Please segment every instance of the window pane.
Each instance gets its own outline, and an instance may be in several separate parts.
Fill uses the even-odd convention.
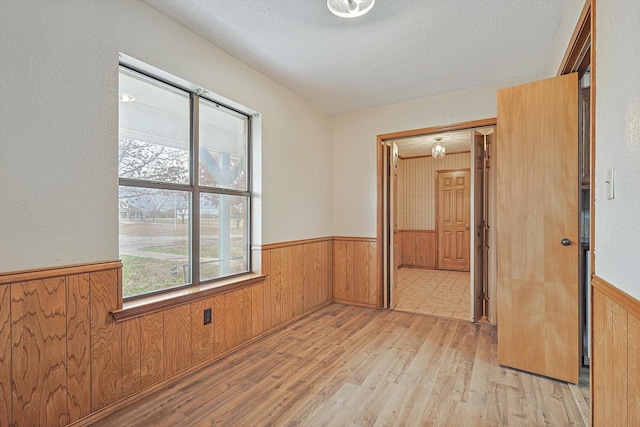
[[[169,288],[186,284],[191,282],[191,274],[189,260],[189,218],[190,194],[187,192],[120,186],[119,191],[119,239],[120,253],[123,263],[123,296],[128,297]]]
[[[201,194],[200,213],[200,279],[204,281],[249,271],[248,258],[248,197],[211,194]]]
[[[121,67],[119,83],[120,98],[119,107],[119,177],[173,183],[189,183],[189,95],[185,92]]]
[[[199,184],[204,186],[247,190],[247,155],[248,133],[248,118],[244,116],[205,100],[200,100],[199,107],[199,139],[200,143],[199,158]]]

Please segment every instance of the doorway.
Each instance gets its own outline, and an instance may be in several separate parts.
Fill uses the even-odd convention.
[[[379,164],[382,204],[383,224],[381,260],[384,282],[384,307],[418,313],[469,321],[478,321],[488,318],[488,304],[489,252],[485,250],[487,234],[487,189],[481,184],[488,179],[484,175],[485,134],[494,134],[495,118],[440,128],[433,128],[381,136],[379,156],[384,157]],[[441,158],[433,158],[431,151],[436,138],[445,144],[445,155]],[[393,145],[398,147],[397,165],[392,161]],[[477,159],[482,159],[479,170]]]

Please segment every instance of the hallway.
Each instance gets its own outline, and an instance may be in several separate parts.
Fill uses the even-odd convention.
[[[396,310],[461,320],[470,321],[470,298],[469,293],[470,273],[466,272],[424,269],[420,268],[399,268],[398,273],[398,299]]]

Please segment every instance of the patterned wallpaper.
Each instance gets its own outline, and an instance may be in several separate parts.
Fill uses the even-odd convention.
[[[435,198],[436,193],[435,188],[436,170],[468,168],[470,163],[470,153],[465,153],[447,155],[442,159],[434,159],[430,157],[425,157],[409,159],[400,159],[398,175],[398,229],[435,230],[436,205]]]

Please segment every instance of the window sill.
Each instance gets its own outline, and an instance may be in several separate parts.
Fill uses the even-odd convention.
[[[244,288],[263,281],[266,275],[252,273],[226,279],[213,283],[205,284],[181,289],[161,294],[138,299],[124,303],[122,308],[112,311],[111,314],[117,323],[133,318],[160,311],[209,297],[239,289]]]

